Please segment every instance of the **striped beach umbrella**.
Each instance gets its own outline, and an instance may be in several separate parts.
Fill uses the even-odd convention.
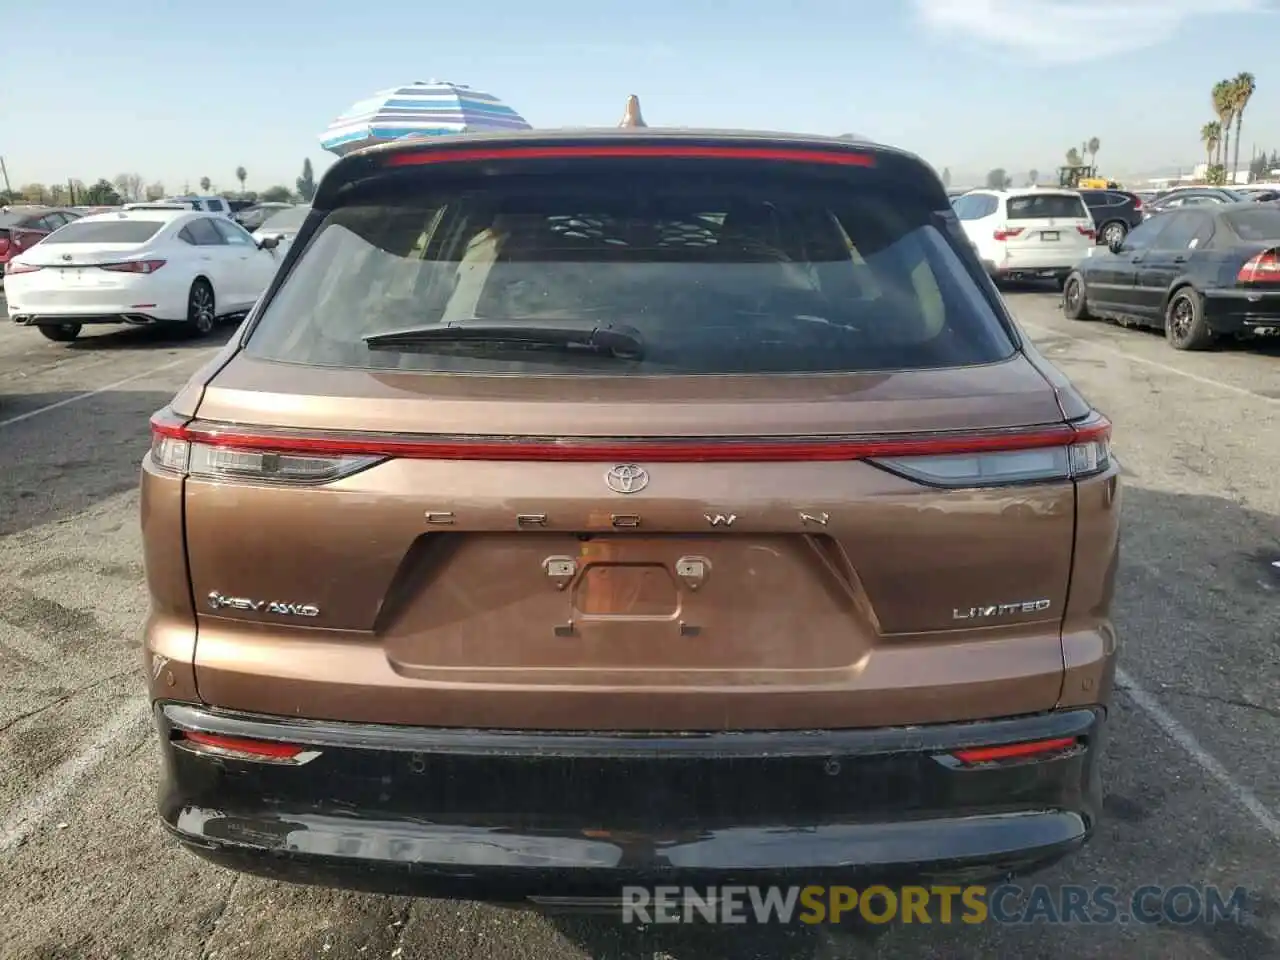
[[[425,137],[472,132],[492,132],[531,129],[531,124],[496,97],[461,84],[432,80],[383,90],[353,105],[330,124],[319,139],[323,148],[341,156],[366,146],[412,137]]]

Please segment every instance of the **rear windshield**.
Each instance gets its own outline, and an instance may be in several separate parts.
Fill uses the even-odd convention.
[[[8,228],[22,223],[28,220],[42,215],[45,211],[37,209],[17,207],[6,211],[0,210],[0,228]]]
[[[1079,196],[1068,194],[1033,194],[1029,195],[1010,197],[1007,202],[1007,220],[1087,218],[1088,213],[1083,202]]]
[[[1014,346],[945,232],[949,211],[931,211],[917,201],[849,183],[790,174],[750,175],[709,163],[707,173],[648,175],[632,167],[624,179],[610,172],[606,168],[572,177],[510,175],[385,192],[329,213],[265,310],[245,349],[251,356],[305,364],[483,374],[532,373],[614,375],[806,373],[943,367],[994,362],[1011,356]],[[641,356],[622,356],[509,341],[373,348],[362,338],[379,333],[441,324],[554,326],[558,323],[623,326],[644,344]]]
[[[310,207],[305,205],[285,209],[264,211],[263,216],[260,220],[260,229],[265,229],[287,231],[297,231],[310,213]]]
[[[1280,240],[1280,210],[1264,208],[1235,211],[1227,214],[1225,218],[1234,232],[1243,239],[1249,241],[1263,241]]]
[[[165,221],[130,219],[131,220],[77,221],[56,230],[46,239],[45,243],[140,243],[150,239],[165,225]]]

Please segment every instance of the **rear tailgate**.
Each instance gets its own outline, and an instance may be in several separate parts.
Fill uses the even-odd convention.
[[[1007,198],[1005,237],[1010,259],[1039,262],[1048,258],[1053,266],[1074,264],[1094,244],[1095,232],[1094,221],[1082,199],[1077,193],[1036,190]]]
[[[624,169],[634,201],[592,185],[593,166],[553,183],[487,177],[483,213],[472,208],[475,183],[450,181],[443,204],[432,179],[414,171],[431,204],[378,194],[338,210],[311,236],[247,342],[205,389],[195,418],[161,416],[154,465],[184,443],[186,540],[199,626],[195,673],[202,698],[220,707],[321,718],[447,726],[561,729],[819,728],[907,723],[1036,712],[1057,702],[1063,675],[1061,634],[1075,523],[1073,472],[1091,439],[1065,424],[1051,385],[1010,342],[946,233],[909,193],[886,208],[882,184],[856,212],[837,208],[830,235],[811,215],[828,188],[827,171],[776,174],[770,165],[726,188],[738,170],[707,160],[677,164]],[[459,309],[486,314],[506,305],[525,321],[531,304],[569,290],[579,317],[603,294],[642,332],[653,354],[642,360],[497,349],[369,350],[359,337]],[[686,300],[709,287],[719,311],[689,314]],[[777,186],[758,206],[731,202]],[[894,367],[855,369],[893,355]],[[382,305],[413,303],[412,317]],[[690,208],[689,190],[712,195]]]

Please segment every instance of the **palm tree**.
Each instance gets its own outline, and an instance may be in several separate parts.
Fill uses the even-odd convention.
[[[1218,118],[1222,131],[1222,138],[1217,160],[1219,165],[1225,165],[1225,160],[1229,153],[1230,141],[1230,128],[1233,117],[1233,94],[1230,81],[1222,80],[1213,86],[1211,94],[1211,100],[1214,111]]]
[[[1086,148],[1090,156],[1090,165],[1095,167],[1096,174],[1096,156],[1100,148],[1100,140],[1095,136],[1088,141]]]
[[[1217,121],[1210,121],[1203,125],[1200,132],[1200,137],[1206,149],[1206,173],[1214,164],[1215,153],[1220,143],[1221,137],[1221,124]]]
[[[246,169],[242,166],[237,166],[235,173],[236,179],[240,182],[242,195],[245,191],[245,186],[247,178],[247,174]]]
[[[1073,167],[1081,165],[1081,156],[1079,150],[1073,146],[1066,153],[1066,164]]]
[[[1241,141],[1241,130],[1244,111],[1256,89],[1255,77],[1250,73],[1241,71],[1231,83],[1233,112],[1235,119],[1235,148],[1233,156],[1233,172],[1232,181],[1234,184],[1239,165],[1239,156]]]
[[[207,176],[201,178],[200,183],[201,188],[204,193],[208,194],[211,188],[211,179]]]
[[[1037,169],[1033,169],[1028,172],[1028,183],[1033,186],[1037,184],[1039,173]]]

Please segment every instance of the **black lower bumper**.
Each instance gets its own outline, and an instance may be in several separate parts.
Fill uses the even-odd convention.
[[[1266,331],[1275,332],[1280,331],[1280,292],[1248,290],[1224,290],[1207,293],[1204,300],[1205,320],[1214,333],[1222,335],[1249,335]]]
[[[1039,869],[1069,853],[1089,838],[1101,803],[1096,767],[1104,731],[1102,711],[1077,710],[982,723],[871,730],[666,735],[542,734],[400,728],[301,722],[223,713],[170,704],[156,708],[166,766],[160,805],[165,825],[194,852],[228,867],[286,880],[380,892],[504,901],[544,898],[616,898],[625,885],[753,883],[786,884],[982,880]],[[181,739],[185,730],[303,744],[314,758],[299,767],[229,758],[193,750]],[[951,753],[961,748],[1062,738],[1074,741],[1055,753],[967,766]]]

